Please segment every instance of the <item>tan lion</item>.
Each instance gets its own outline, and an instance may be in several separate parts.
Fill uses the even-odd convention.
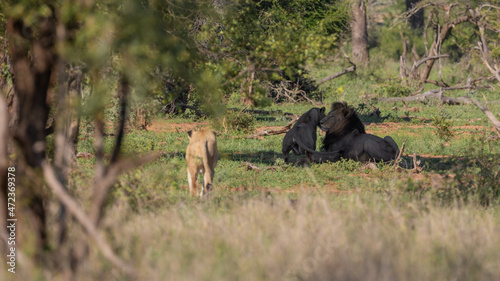
[[[198,131],[189,131],[188,134],[190,141],[186,151],[187,172],[190,194],[195,196],[197,193],[197,182],[199,173],[203,173],[203,184],[199,195],[202,196],[212,189],[212,184],[214,173],[214,169],[219,158],[217,146],[216,137],[213,131],[205,129]]]

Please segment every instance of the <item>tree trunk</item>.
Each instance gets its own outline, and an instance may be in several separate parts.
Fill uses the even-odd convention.
[[[368,46],[367,37],[368,39],[367,30],[366,7],[364,0],[354,0],[352,4],[351,34],[352,38],[352,54],[353,62],[357,65],[367,66],[369,62],[369,57]]]
[[[415,30],[420,30],[423,28],[424,24],[424,10],[425,9],[421,8],[410,17],[409,20],[412,29]],[[408,11],[410,10],[422,0],[406,0],[406,10]]]
[[[26,33],[27,29],[22,20],[8,19],[6,27],[6,34],[8,35],[9,49],[12,61],[13,84],[19,106],[19,116],[18,123],[12,134],[19,147],[19,154],[16,165],[16,172],[23,181],[17,182],[18,190],[29,210],[30,215],[25,223],[31,227],[36,239],[36,254],[41,254],[42,249],[48,246],[46,231],[46,226],[44,202],[44,196],[38,179],[35,179],[37,173],[27,173],[27,171],[39,168],[45,157],[45,127],[48,119],[49,109],[47,102],[47,95],[51,80],[51,76],[56,57],[54,53],[55,23],[54,17],[42,21],[35,27],[36,35]],[[27,178],[28,174],[35,175]]]

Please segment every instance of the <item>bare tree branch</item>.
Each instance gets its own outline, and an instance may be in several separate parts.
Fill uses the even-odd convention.
[[[429,60],[435,60],[440,58],[449,57],[449,55],[447,54],[441,54],[443,55],[439,55],[427,57],[423,58],[416,62],[415,61],[410,71],[412,72],[416,70],[420,65],[428,61]]]
[[[334,74],[328,76],[322,79],[317,82],[318,85],[334,79],[343,75],[350,72],[355,72],[356,68],[356,66],[351,66],[341,71]]]
[[[117,161],[121,148],[122,141],[123,139],[126,120],[126,113],[127,101],[130,90],[128,81],[125,77],[121,77],[118,93],[120,101],[120,117],[117,132],[116,142],[113,151],[110,161],[111,163],[115,163]]]
[[[132,265],[130,265],[121,260],[114,252],[105,239],[98,231],[94,224],[69,194],[64,186],[59,181],[52,166],[45,159],[41,165],[44,177],[48,186],[57,197],[78,222],[83,227],[87,233],[96,243],[98,247],[103,254],[110,262],[128,275],[135,276],[136,272]]]
[[[356,64],[353,63],[347,55],[348,54],[344,54],[344,56],[351,65],[351,66],[339,72],[326,77],[318,81],[317,84],[319,85],[323,83],[341,76],[347,73],[351,72],[355,72],[357,67]]]
[[[402,145],[400,150],[397,156],[393,166],[394,167],[398,166],[400,159],[404,151],[405,146],[407,139],[408,138],[405,138]]]
[[[489,61],[489,51],[488,44],[486,39],[484,30],[484,26],[480,26],[480,32],[481,42],[478,43],[478,48],[480,52],[480,57],[483,62],[489,71],[493,74],[496,79],[500,82],[500,68],[491,65]]]
[[[477,107],[483,111],[483,112],[488,118],[493,125],[496,130],[497,133],[500,137],[500,121],[498,121],[493,113],[485,106],[481,105],[481,103],[477,100],[473,98],[470,98],[470,99]],[[483,94],[483,98],[484,98],[487,104],[486,99]]]

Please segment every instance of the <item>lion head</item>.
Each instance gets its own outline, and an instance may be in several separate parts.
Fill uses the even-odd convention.
[[[363,124],[356,112],[352,106],[348,106],[346,102],[336,102],[332,104],[331,110],[320,122],[320,126],[321,130],[325,131],[327,135],[332,134],[338,134],[349,133],[355,129],[356,129],[361,133],[365,133],[365,129]]]

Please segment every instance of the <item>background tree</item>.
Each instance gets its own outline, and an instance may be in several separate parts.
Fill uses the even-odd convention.
[[[328,1],[282,0],[248,1],[239,0],[237,1],[219,1],[217,5],[217,12],[216,17],[207,19],[197,37],[198,44],[209,59],[208,64],[213,70],[222,75],[224,90],[228,95],[235,93],[240,96],[240,100],[247,104],[258,104],[266,102],[268,81],[291,81],[296,82],[305,72],[305,64],[328,54],[334,47],[339,33],[345,28],[348,18],[347,7],[338,1]]]
[[[15,1],[2,3],[2,10],[7,16],[8,54],[12,61],[12,78],[15,96],[19,101],[20,108],[12,108],[12,116],[19,115],[18,125],[13,132],[18,148],[15,160],[18,178],[24,180],[18,183],[19,197],[25,199],[18,204],[19,212],[30,212],[19,217],[20,232],[33,234],[36,262],[48,266],[49,256],[57,260],[64,275],[69,274],[70,260],[72,272],[76,272],[86,256],[88,243],[85,235],[77,235],[79,243],[62,243],[51,250],[48,243],[48,227],[45,207],[51,190],[64,206],[61,213],[68,212],[74,217],[110,261],[125,272],[133,274],[133,268],[118,258],[98,230],[99,224],[104,214],[104,204],[110,189],[119,173],[155,159],[155,155],[147,155],[141,158],[125,160],[121,148],[130,96],[146,96],[163,83],[165,76],[182,79],[196,88],[197,95],[202,102],[210,102],[216,81],[200,65],[192,63],[197,54],[188,28],[198,13],[204,10],[203,4],[193,1],[158,2],[128,1],[98,1],[50,2],[33,0],[20,2]],[[78,119],[82,113],[95,123],[96,162],[91,205],[86,211],[67,192],[67,174],[75,156],[75,140],[78,133]],[[107,159],[104,155],[105,123],[107,106],[112,99],[117,99],[119,111],[111,156]],[[84,80],[93,89],[83,102],[78,94]],[[53,132],[50,127],[55,128],[55,149],[48,153],[47,135]],[[60,241],[64,242],[66,221],[62,215],[59,219]],[[29,240],[18,241],[27,248]]]
[[[352,51],[352,59],[354,63],[359,65],[366,66],[369,64],[368,37],[367,28],[366,5],[364,0],[353,0],[351,6],[352,10],[351,15],[351,29]]]

